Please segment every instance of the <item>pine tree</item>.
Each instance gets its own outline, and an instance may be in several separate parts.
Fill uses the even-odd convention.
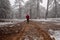
[[[10,5],[9,0],[0,0],[0,18],[9,18],[10,10]]]

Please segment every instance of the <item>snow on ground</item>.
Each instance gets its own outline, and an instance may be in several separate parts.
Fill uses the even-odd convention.
[[[50,19],[32,19],[30,20],[37,21],[53,21]]]
[[[6,21],[4,22],[0,22],[0,25],[12,24],[16,24],[16,23],[25,21],[25,19],[20,19],[22,20],[18,19],[0,19]]]
[[[55,40],[60,40],[60,30],[55,30],[55,31],[51,29],[49,30],[50,34],[53,34],[49,36],[51,36],[51,38],[53,38],[54,36]]]
[[[0,25],[12,24],[14,23],[11,22],[0,22]]]
[[[40,21],[51,22],[60,22],[60,18],[49,18],[45,19],[32,19],[30,20],[36,21]]]
[[[35,21],[39,21],[50,22],[54,22],[54,24],[59,25],[60,25],[60,18],[48,18],[46,19],[31,19],[29,20]],[[22,22],[26,20],[27,19],[0,19],[1,20],[8,21],[6,22],[0,22],[0,25],[11,24],[19,22]],[[56,22],[56,23],[55,24],[55,22]]]
[[[39,19],[31,19],[29,20],[38,21],[49,21],[56,22],[60,22],[60,18],[48,18],[46,19],[43,18]],[[27,19],[0,19],[0,20],[11,21],[25,21]]]
[[[60,18],[49,18],[45,19],[31,19],[29,20],[36,21],[41,21],[48,22],[52,22],[57,25],[60,25]],[[0,19],[1,20],[7,21],[5,22],[0,22],[0,25],[11,24],[21,22],[25,21],[27,19]]]
[[[59,31],[55,31],[55,34],[54,35],[56,40],[60,40],[60,29]]]

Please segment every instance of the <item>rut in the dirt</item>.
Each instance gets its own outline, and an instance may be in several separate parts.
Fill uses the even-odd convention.
[[[18,23],[20,26],[19,27],[21,27],[21,28],[18,33],[14,34],[10,34],[6,35],[8,34],[1,36],[0,35],[0,40],[53,40],[49,37],[51,36],[48,34],[49,33],[41,29],[39,25],[36,24],[38,23],[31,21],[30,22],[28,25],[26,22]],[[18,27],[18,26],[16,23],[16,27]],[[18,30],[18,29],[17,28],[17,30]]]

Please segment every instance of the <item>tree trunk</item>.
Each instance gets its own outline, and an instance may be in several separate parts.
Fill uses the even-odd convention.
[[[21,7],[21,3],[19,1],[19,18],[21,18],[21,12],[22,8]]]
[[[49,4],[49,0],[47,2],[47,7],[45,19],[47,19],[48,13]]]
[[[30,4],[30,20],[32,17],[32,9]]]
[[[39,0],[37,0],[37,18],[40,18],[39,7]]]
[[[57,4],[56,0],[54,0],[55,6],[55,16],[57,19],[58,14],[57,16]]]

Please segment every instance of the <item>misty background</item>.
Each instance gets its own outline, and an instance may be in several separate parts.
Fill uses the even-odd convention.
[[[60,18],[60,0],[0,0],[0,19],[25,19],[25,17],[28,13],[30,15],[30,19],[34,19],[47,18]]]

